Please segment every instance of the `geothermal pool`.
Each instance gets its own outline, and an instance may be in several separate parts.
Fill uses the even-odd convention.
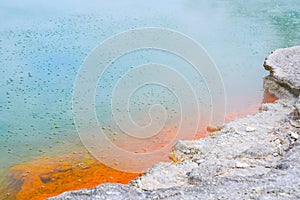
[[[138,0],[124,1],[95,1],[84,2],[67,0],[52,2],[30,0],[14,2],[3,0],[0,7],[0,144],[0,172],[2,193],[13,198],[20,198],[13,195],[21,190],[23,196],[33,196],[38,199],[56,194],[65,190],[91,187],[104,182],[127,182],[139,174],[135,173],[125,173],[112,170],[94,160],[85,150],[77,134],[72,113],[72,92],[77,74],[84,60],[94,48],[106,39],[116,34],[136,28],[149,27],[157,27],[171,29],[182,33],[192,38],[203,46],[217,66],[223,80],[226,94],[226,121],[257,111],[263,98],[263,77],[267,75],[262,66],[265,57],[272,49],[297,45],[300,40],[300,5],[298,0],[256,1],[229,0],[225,1],[217,0],[210,1],[172,0],[156,3]],[[157,137],[153,144],[144,143],[132,144],[114,128],[110,108],[111,93],[119,78],[129,70],[144,63],[159,63],[172,66],[185,76],[195,88],[203,115],[198,137],[203,136],[205,127],[207,109],[210,105],[209,92],[202,77],[194,77],[193,70],[189,70],[189,65],[176,56],[163,52],[152,50],[142,50],[127,55],[115,61],[99,81],[95,96],[96,104],[96,114],[103,130],[123,148],[138,153],[155,151],[171,141],[167,139],[175,134],[177,119],[169,120],[163,130],[163,135]],[[175,97],[170,91],[154,85],[142,88],[136,92],[131,103],[133,119],[142,125],[149,123],[147,112],[150,104],[159,104],[168,109],[168,116],[181,112]],[[77,184],[65,181],[55,182],[55,180],[66,180],[76,178]],[[25,194],[30,188],[34,189],[31,194]],[[95,179],[85,179],[87,174]],[[157,160],[169,160],[165,156]],[[86,174],[84,169],[91,169]]]

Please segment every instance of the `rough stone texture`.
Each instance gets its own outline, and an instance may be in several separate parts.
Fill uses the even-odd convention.
[[[128,185],[116,184],[103,184],[91,189],[85,189],[78,191],[73,191],[66,193],[65,193],[60,197],[51,198],[51,199],[78,200],[99,200],[108,199],[112,200],[129,199],[134,199],[138,200],[146,198],[146,194],[143,193]]]
[[[264,64],[265,68],[271,72],[272,73],[270,74],[283,83],[288,84],[291,88],[300,89],[300,46],[294,46],[296,47],[284,48],[275,50],[272,54],[267,57]]]
[[[190,170],[198,167],[198,164],[189,160],[186,160],[179,163],[175,165],[172,163],[159,163],[155,165],[150,169],[148,169],[145,173],[144,178],[139,178],[134,181],[132,181],[131,185],[137,185],[141,186],[145,190],[152,190],[172,187],[186,185],[188,184],[188,178],[187,173],[191,171]]]
[[[265,79],[264,88],[281,98],[274,103],[263,104],[257,114],[236,120],[223,126],[221,130],[206,138],[194,141],[179,141],[175,144],[173,155],[180,161],[176,163],[160,163],[146,171],[145,175],[139,177],[128,185],[112,184],[101,185],[96,188],[69,192],[50,199],[54,200],[73,199],[300,199],[300,139],[300,99],[299,95],[300,77],[299,47],[277,50],[266,59],[265,66],[271,71],[271,75]]]

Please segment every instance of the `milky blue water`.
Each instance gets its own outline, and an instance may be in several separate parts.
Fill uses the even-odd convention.
[[[235,0],[214,0],[210,1],[176,0],[155,1],[137,0],[113,1],[51,1],[15,1],[1,0],[0,7],[0,172],[13,165],[32,159],[37,156],[46,155],[53,153],[67,152],[74,143],[80,145],[75,128],[72,115],[72,87],[78,71],[85,58],[96,46],[109,37],[120,32],[141,27],[160,27],[172,29],[184,33],[198,42],[205,48],[220,70],[225,86],[227,98],[227,112],[242,112],[251,106],[258,107],[263,97],[262,84],[262,78],[267,75],[262,66],[263,60],[268,53],[276,48],[296,45],[300,43],[300,5],[299,0],[255,0],[251,1]],[[169,55],[162,55],[158,52],[144,51],[119,60],[99,83],[102,93],[97,93],[97,116],[105,121],[110,117],[109,109],[110,91],[118,79],[119,73],[133,66],[148,62],[153,62],[185,66],[183,62]],[[167,92],[160,94],[153,88],[141,90],[141,95],[149,92],[148,98],[142,98],[135,104],[139,106],[142,102],[153,103],[161,103],[165,106],[172,105],[172,94]],[[199,95],[205,99],[205,87],[199,84]],[[197,85],[202,80],[194,80],[193,84]],[[187,76],[192,75],[192,71],[187,71]],[[160,101],[161,98],[169,101]],[[139,93],[135,99],[138,101]]]

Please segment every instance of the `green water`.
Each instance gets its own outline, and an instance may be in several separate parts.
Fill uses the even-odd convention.
[[[227,113],[243,112],[250,107],[258,107],[263,96],[262,85],[262,78],[267,75],[262,66],[265,56],[273,49],[300,44],[300,5],[299,0],[267,0],[263,1],[221,0],[206,1],[180,0],[170,0],[159,2],[152,2],[144,0],[106,1],[90,1],[86,2],[74,1],[10,1],[2,0],[0,6],[0,141],[0,172],[3,173],[10,166],[30,160],[37,156],[63,153],[81,146],[74,124],[72,114],[72,87],[78,71],[83,61],[90,51],[107,38],[117,33],[135,28],[146,27],[160,27],[172,29],[184,33],[198,42],[206,49],[220,70],[225,86],[227,97]],[[105,122],[110,116],[108,104],[110,100],[110,91],[122,71],[146,62],[170,63],[175,66],[184,65],[180,60],[169,55],[160,55],[159,52],[144,51],[119,60],[99,83],[100,88],[106,95],[97,94],[97,116]],[[161,103],[165,106],[173,106],[172,94],[165,93],[150,92],[147,103]],[[199,95],[206,101],[205,87],[201,85],[201,81],[195,80],[192,84],[199,88]],[[155,91],[155,86],[143,92]],[[187,71],[186,76],[192,75],[192,71]],[[168,100],[163,102],[159,101],[160,97]],[[134,104],[139,105],[145,98]]]

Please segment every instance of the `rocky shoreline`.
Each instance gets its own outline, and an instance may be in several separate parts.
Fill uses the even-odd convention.
[[[201,199],[300,199],[300,138],[300,87],[300,46],[282,49],[278,49],[266,58],[264,65],[266,69],[270,71],[270,75],[264,79],[264,89],[280,98],[274,103],[262,104],[259,112],[255,115],[236,120],[223,126],[220,130],[203,139],[192,141],[179,141],[175,144],[173,155],[179,162],[173,163],[159,163],[154,166],[128,185],[116,184],[104,184],[91,189],[67,192],[49,199],[53,200],[74,199]]]

